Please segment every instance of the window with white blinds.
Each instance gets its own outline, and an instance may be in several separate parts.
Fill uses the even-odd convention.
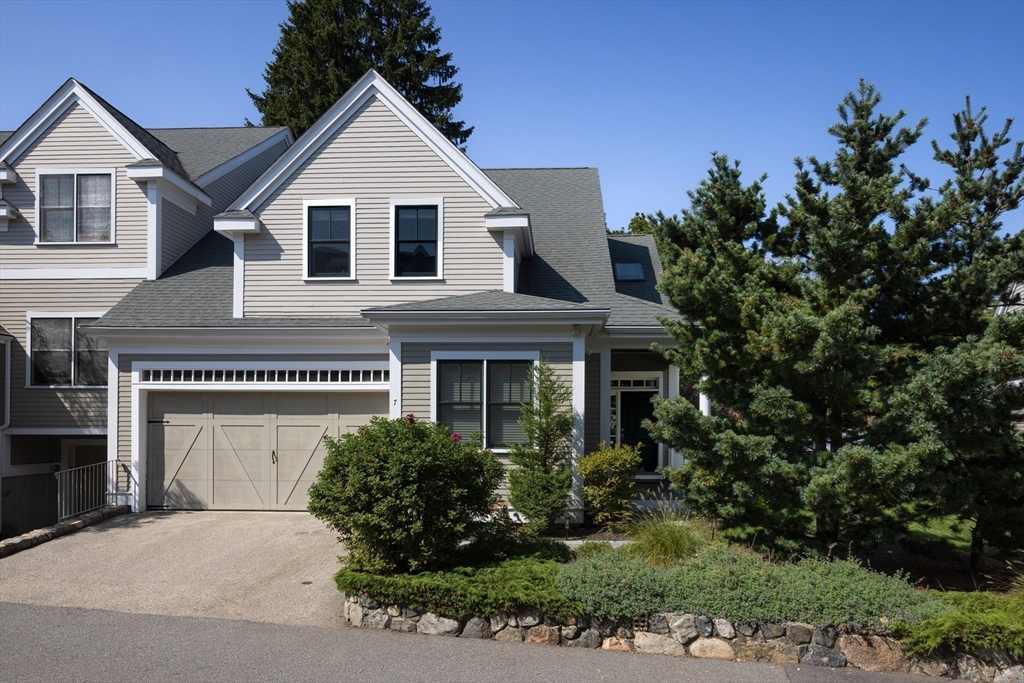
[[[531,361],[499,361],[478,360],[474,361],[438,361],[438,388],[437,409],[438,421],[450,427],[453,432],[468,437],[480,432],[484,434],[484,442],[488,448],[503,448],[515,443],[523,443],[525,439],[519,421],[522,403],[532,401],[528,381]]]

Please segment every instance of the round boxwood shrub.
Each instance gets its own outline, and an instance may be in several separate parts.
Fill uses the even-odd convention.
[[[504,474],[504,468],[491,452],[482,449],[476,441],[462,439],[440,423],[416,422],[412,417],[391,420],[377,417],[356,432],[337,439],[326,438],[327,452],[323,468],[309,491],[309,511],[339,534],[349,553],[348,567],[378,574],[416,572],[444,567],[462,541],[472,538],[485,522],[495,501],[495,492]]]
[[[604,525],[615,521],[628,511],[634,497],[636,472],[641,468],[641,459],[639,446],[609,446],[602,441],[598,450],[584,456],[579,463],[579,474],[583,479],[582,491],[584,499],[588,504],[593,521],[597,524]]]

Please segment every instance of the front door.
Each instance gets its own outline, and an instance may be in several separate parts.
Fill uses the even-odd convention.
[[[637,391],[623,391],[619,393],[618,403],[620,438],[620,444],[634,446],[639,445],[641,449],[641,471],[654,473],[658,466],[658,449],[657,444],[651,436],[647,429],[642,426],[643,420],[654,420],[654,407],[651,400],[658,392]]]

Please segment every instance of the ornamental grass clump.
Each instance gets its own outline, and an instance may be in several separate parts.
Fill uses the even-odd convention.
[[[338,533],[348,552],[347,563],[352,569],[383,574],[417,572],[448,566],[461,543],[477,535],[485,527],[496,498],[495,492],[504,475],[504,468],[492,453],[481,448],[477,440],[457,438],[446,426],[437,423],[417,422],[411,415],[403,419],[372,418],[369,424],[337,439],[326,437],[327,455],[315,483],[309,488],[309,511]]]
[[[643,560],[656,567],[667,568],[694,555],[707,544],[709,535],[705,526],[691,516],[684,510],[667,501],[659,501],[655,507],[641,509],[625,517],[619,526],[633,542],[622,547],[622,552],[627,556]]]

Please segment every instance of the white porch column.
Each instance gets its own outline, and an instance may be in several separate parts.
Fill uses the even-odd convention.
[[[573,476],[573,484],[569,514],[574,522],[583,522],[582,478],[578,474],[578,468],[577,463],[584,453],[585,376],[585,338],[579,337],[573,339],[572,384],[572,407],[575,420],[573,438],[574,453]]]
[[[144,444],[147,437],[147,392],[138,387],[138,372],[133,368],[132,373],[132,393],[131,410],[132,414],[131,429],[131,443],[132,453],[131,473],[132,481],[129,487],[133,494],[131,503],[133,512],[144,512],[146,508],[146,450]]]
[[[244,247],[244,234],[235,234],[230,236],[234,241],[233,274],[233,318],[244,318],[244,271],[245,266]]]

